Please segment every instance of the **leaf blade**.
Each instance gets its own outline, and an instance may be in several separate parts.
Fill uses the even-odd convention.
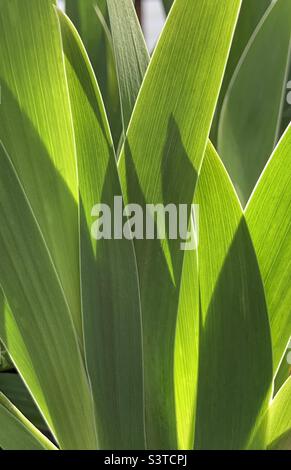
[[[1,186],[0,191],[1,195],[0,216],[1,220],[0,237],[0,250],[2,262],[0,269],[0,282],[6,297],[5,316],[0,316],[0,328],[1,338],[42,412],[53,434],[62,448],[95,448],[97,444],[93,419],[91,395],[77,339],[66,300],[55,269],[36,220],[10,159],[2,144],[0,148]],[[63,347],[64,333],[66,333],[65,348]],[[83,434],[79,433],[79,428],[83,428]]]
[[[56,450],[56,447],[43,435],[30,423],[4,395],[1,391],[0,394],[0,447],[6,450]]]
[[[134,202],[145,208],[145,204],[170,203],[192,203],[197,174],[201,164],[212,117],[240,3],[224,4],[217,2],[184,3],[178,0],[174,5],[152,59],[135,107],[124,148],[119,161],[119,171],[126,202]],[[151,448],[177,448],[177,438],[173,376],[175,329],[179,297],[181,270],[183,258],[178,243],[165,243],[161,247],[159,241],[135,241],[140,281],[144,334],[147,445]],[[210,76],[215,79],[209,85],[207,104],[203,106],[201,82]],[[215,58],[216,34],[224,38],[220,56]],[[186,36],[189,42],[187,50],[183,46]],[[162,296],[153,285],[159,283]],[[183,192],[179,188],[178,181],[183,182]],[[190,95],[183,91],[187,89],[194,90]],[[204,46],[207,41],[209,47],[206,54]],[[217,71],[209,73],[208,67],[212,67]],[[194,62],[197,66],[195,70],[189,66]],[[160,397],[160,389],[167,398]],[[157,112],[157,106],[164,112]],[[196,118],[188,119],[188,115]]]
[[[136,449],[145,448],[144,422],[143,380],[141,325],[139,291],[135,258],[132,240],[122,239],[96,240],[89,236],[94,219],[92,209],[98,204],[105,204],[113,213],[115,209],[115,197],[118,197],[122,207],[122,195],[112,141],[99,89],[83,46],[76,31],[66,17],[60,13],[60,17],[76,140],[78,161],[80,200],[80,234],[82,301],[86,361],[95,402],[97,431],[101,448],[120,449]]]
[[[246,447],[254,428],[258,426],[261,417],[268,405],[271,393],[272,377],[272,358],[270,332],[263,286],[255,253],[241,207],[227,173],[213,147],[208,145],[198,184],[195,200],[200,205],[199,246],[198,250],[200,290],[201,320],[199,347],[200,353],[198,382],[197,419],[195,449],[242,449]],[[266,436],[262,436],[262,448]]]
[[[66,86],[60,33],[54,5],[48,0],[41,1],[37,0],[19,2],[14,0],[7,2],[1,0],[0,17],[1,26],[0,33],[0,81],[2,92],[2,103],[0,109],[0,138],[13,162],[45,238],[63,286],[80,343],[82,345],[82,328],[80,310],[79,268],[77,247],[78,239],[77,179],[74,142],[70,110]]]
[[[276,143],[281,117],[283,100],[289,64],[289,54],[291,42],[291,14],[288,0],[277,0],[267,11],[263,19],[252,37],[236,70],[224,100],[218,132],[218,149],[222,159],[234,183],[243,204],[245,205]],[[272,54],[267,53],[272,47]]]
[[[108,10],[112,33],[113,45],[117,67],[117,75],[119,84],[121,105],[122,110],[124,133],[126,133],[139,90],[148,66],[150,58],[146,47],[145,42],[133,4],[130,0],[107,0]]]
[[[276,372],[286,348],[290,338],[290,314],[289,307],[291,299],[290,278],[291,266],[290,262],[291,252],[290,233],[289,210],[291,201],[290,182],[290,165],[291,127],[290,125],[272,155],[253,193],[246,210],[246,217],[257,254],[264,283],[271,327],[273,351],[274,371]]]

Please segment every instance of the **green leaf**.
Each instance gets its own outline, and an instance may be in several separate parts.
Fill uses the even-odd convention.
[[[80,229],[82,300],[86,361],[95,402],[97,430],[101,448],[120,449],[145,449],[144,422],[143,379],[141,321],[139,292],[133,242],[124,238],[108,240],[94,240],[90,235],[93,219],[92,208],[97,204],[107,204],[113,214],[114,210],[115,197],[119,197],[122,206],[122,196],[111,136],[99,89],[82,43],[73,26],[64,15],[60,14],[67,73],[75,133],[78,161],[80,197]]]
[[[224,76],[214,120],[211,132],[211,140],[214,145],[217,146],[217,136],[219,120],[222,106],[227,90],[236,68],[250,39],[267,8],[270,6],[271,0],[243,0],[234,36],[228,61]]]
[[[289,65],[289,71],[287,80],[287,84],[284,96],[284,107],[282,115],[281,125],[280,136],[282,135],[288,126],[291,121],[291,52],[290,50]]]
[[[291,287],[290,283],[291,269],[291,228],[290,221],[291,187],[291,124],[277,146],[262,175],[246,209],[246,216],[250,231],[258,258],[266,295],[272,336],[274,371],[276,372],[291,336],[291,313],[290,309],[291,299]]]
[[[289,0],[277,0],[268,10],[249,43],[238,65],[225,97],[219,125],[218,142],[218,149],[221,157],[233,181],[242,203],[245,205],[277,141],[280,128],[283,102],[285,98],[286,81],[289,64],[289,57],[291,32],[291,12]]]
[[[200,206],[199,241],[198,255],[199,261],[200,301],[200,311],[199,366],[195,449],[244,449],[255,426],[268,404],[270,398],[272,378],[272,356],[269,326],[263,286],[260,275],[256,257],[240,204],[227,174],[214,149],[209,145],[207,149],[200,176],[195,201]]]
[[[163,0],[163,4],[165,9],[166,14],[168,14],[172,6],[174,0]]]
[[[145,209],[145,204],[192,204],[197,176],[202,160],[234,28],[240,2],[223,3],[219,1],[187,2],[176,0],[152,59],[137,101],[119,163],[119,171],[126,201],[137,203]],[[178,240],[169,240],[162,243],[157,240],[136,240],[135,244],[140,282],[143,323],[147,444],[149,448],[177,448],[174,373],[174,360],[176,323],[179,307],[181,276],[184,256]],[[217,37],[221,38],[219,55],[217,53]],[[203,84],[207,82],[207,89]]]
[[[243,0],[232,44],[230,55],[225,74],[222,90],[225,93],[231,79],[238,63],[250,39],[271,2],[270,0]]]
[[[4,394],[0,392],[0,445],[2,449],[7,450],[56,450],[56,447],[43,435],[30,423],[10,401],[6,398]]]
[[[251,449],[256,449],[258,440],[260,438],[260,434],[265,433],[267,436],[266,448],[274,450],[290,450],[291,446],[291,408],[290,404],[291,384],[291,377],[286,381],[278,392],[275,397],[270,403],[268,408],[263,416],[258,429],[251,444]]]
[[[270,406],[268,414],[268,448],[273,449],[291,449],[291,399],[290,401],[291,393],[291,376],[289,378],[282,387],[275,397]]]
[[[40,229],[26,195],[8,155],[1,144],[0,149],[0,255],[1,259],[0,270],[0,282],[6,297],[5,316],[0,316],[0,335],[5,345],[45,418],[53,434],[62,448],[91,449],[97,446],[94,424],[92,400],[88,382],[68,307],[60,282]]]
[[[5,348],[1,342],[0,340],[0,372],[10,370],[14,368],[14,367],[8,354]]]
[[[283,357],[276,374],[274,381],[274,391],[273,396],[275,396],[279,390],[286,381],[291,374],[291,362],[289,358],[290,356],[290,349],[289,345],[291,346],[290,341],[289,343],[286,352]]]
[[[193,289],[193,286],[198,284],[197,259],[196,252],[187,251],[184,259],[177,317],[174,364],[175,400],[178,448],[192,448],[194,427],[195,412],[196,384],[195,379],[197,372],[197,357],[198,315],[193,322],[193,312],[198,312],[198,289]],[[117,22],[126,3],[127,9],[127,16],[132,26],[132,33],[128,34],[127,21],[119,22],[119,34],[113,34],[113,40],[117,53],[117,70],[120,86],[125,91],[120,95],[124,103],[122,108],[127,109],[128,121],[131,116],[149,61],[149,55],[132,6],[130,1],[117,2],[109,0],[109,4],[115,4],[115,8],[109,9],[112,25]],[[120,5],[123,9],[119,10]]]
[[[78,255],[78,232],[77,183],[75,153],[72,124],[64,68],[60,33],[54,6],[50,0],[24,0],[20,2],[16,0],[6,1],[0,0],[0,81],[2,101],[0,108],[0,137],[14,165],[41,228],[61,281],[80,342],[82,342],[82,330],[80,310],[80,297]]]
[[[124,132],[126,132],[136,100],[138,93],[149,63],[149,56],[139,22],[137,18],[132,0],[107,0],[108,9],[111,27],[118,79],[119,85]]]
[[[15,373],[0,373],[0,391],[20,410],[29,421],[33,423],[36,427],[42,431],[47,431],[47,427],[41,415],[19,375]]]
[[[119,101],[118,84],[114,64],[114,60],[112,46],[107,27],[108,15],[106,4],[106,0],[66,0],[66,12],[76,27],[83,41],[98,81],[110,124],[114,142],[117,148],[122,130],[120,119],[121,114]],[[98,13],[96,15],[96,8]]]

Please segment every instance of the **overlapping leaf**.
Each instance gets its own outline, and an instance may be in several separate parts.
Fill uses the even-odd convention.
[[[96,420],[100,447],[113,449],[145,447],[144,424],[143,376],[140,303],[135,256],[132,241],[124,238],[122,233],[114,240],[116,216],[116,197],[123,211],[122,197],[111,136],[99,90],[84,48],[76,31],[66,17],[61,14],[60,16],[75,134],[78,160],[79,183],[81,267],[82,297],[86,360],[96,408]],[[110,239],[95,240],[90,236],[92,224],[97,222],[91,215],[99,216],[99,208],[94,214],[93,207],[97,204],[106,204],[112,214],[112,225],[110,231]]]
[[[275,449],[290,450],[291,446],[291,399],[290,401],[291,393],[291,376],[282,387],[274,399],[270,406],[268,414],[268,448]]]
[[[43,431],[47,431],[47,427],[41,415],[19,375],[15,373],[0,373],[0,391],[18,408],[31,423],[39,429]]]
[[[1,258],[0,279],[7,301],[5,318],[1,317],[0,328],[2,338],[58,442],[62,448],[96,448],[97,444],[94,425],[92,402],[88,383],[68,307],[61,285],[37,222],[7,153],[1,144],[0,153],[0,217],[1,221],[0,232],[0,254]],[[81,435],[78,429],[82,429]]]
[[[5,450],[53,450],[57,448],[30,423],[8,399],[0,391],[0,447]]]
[[[270,398],[272,379],[272,352],[268,318],[263,286],[254,249],[239,202],[226,172],[213,148],[209,145],[207,149],[198,183],[195,201],[200,206],[199,245],[198,249],[201,317],[199,351],[199,366],[195,448],[200,449],[239,449],[244,448],[267,406]],[[266,436],[262,436],[262,448]]]
[[[197,174],[201,163],[235,23],[240,2],[222,3],[218,1],[186,2],[176,0],[151,62],[135,108],[119,164],[120,175],[127,201],[137,203],[145,209],[145,204],[192,203]],[[145,366],[146,427],[149,448],[177,448],[177,438],[174,381],[174,347],[183,258],[179,240],[169,240],[161,244],[158,239],[135,242],[140,282],[143,323]],[[217,36],[222,37],[219,56],[217,52]],[[187,48],[183,47],[187,38]],[[207,89],[202,85],[207,81]]]
[[[163,4],[165,9],[166,14],[168,14],[172,5],[174,0],[163,0]]]
[[[283,102],[285,98],[286,81],[289,64],[289,59],[291,32],[291,12],[289,0],[277,0],[268,10],[262,21],[251,39],[238,65],[226,95],[219,124],[218,143],[218,150],[234,183],[241,200],[245,205],[277,141],[280,128]]]
[[[96,75],[106,109],[116,147],[118,145],[122,129],[120,118],[119,96],[117,79],[114,66],[113,53],[111,39],[108,35],[108,28],[107,24],[108,16],[106,5],[106,0],[66,0],[66,12],[76,27],[83,41]]]
[[[291,299],[291,229],[290,216],[291,194],[291,125],[288,129],[277,146],[268,164],[261,177],[246,209],[246,216],[258,258],[266,294],[272,337],[274,372],[277,370],[290,338],[291,332],[291,313],[290,309]]]
[[[74,143],[64,70],[59,30],[53,6],[51,1],[32,0],[28,5],[27,0],[21,2],[14,0],[8,2],[0,0],[0,19],[0,80],[2,101],[0,108],[0,137],[18,173],[44,235],[60,277],[80,341],[82,333],[80,309],[78,257],[77,247],[78,237],[76,196],[77,198],[77,182]]]
[[[212,126],[211,135],[211,140],[214,145],[217,146],[217,135],[221,109],[227,90],[236,68],[248,43],[258,24],[262,18],[265,12],[270,5],[271,0],[243,0],[234,36],[228,61],[222,85],[216,110],[215,118]]]
[[[191,250],[186,252],[184,261],[177,318],[177,328],[175,342],[174,373],[175,401],[178,447],[183,448],[192,448],[195,416],[196,383],[198,348],[197,338],[198,334],[198,289],[193,288],[197,284],[197,265],[196,252]],[[117,70],[120,87],[125,91],[121,94],[122,110],[126,110],[129,117],[131,116],[144,76],[149,60],[149,56],[133,7],[130,0],[114,1],[116,9],[109,8],[110,19],[113,25],[117,22],[126,6],[127,13],[126,17],[131,25],[131,34],[128,34],[127,20],[119,24],[120,34],[113,34],[114,48],[119,51],[116,55]],[[108,0],[109,5],[113,0]],[[126,114],[123,121],[126,122]]]
[[[131,0],[108,0],[107,3],[112,33],[116,64],[117,64],[117,73],[120,92],[124,132],[126,132],[131,116],[134,105],[149,62],[149,56],[136,14]]]
[[[2,92],[2,103],[0,107],[1,149],[1,284],[6,298],[2,300],[5,314],[1,315],[0,335],[11,356],[42,412],[52,431],[62,447],[93,448],[97,447],[92,410],[92,400],[80,350],[82,340],[79,286],[77,187],[75,149],[69,99],[67,89],[59,25],[53,4],[50,0],[13,1],[0,3],[1,40],[0,45],[1,50],[0,73]],[[85,430],[80,435],[79,428]]]

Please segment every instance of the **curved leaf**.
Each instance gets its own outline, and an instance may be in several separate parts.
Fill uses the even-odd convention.
[[[270,399],[272,380],[272,352],[268,318],[263,287],[255,253],[240,204],[227,174],[214,149],[209,145],[207,149],[198,183],[195,201],[200,206],[199,243],[198,253],[199,263],[200,298],[200,315],[201,319],[199,345],[199,365],[195,449],[243,449],[265,410]],[[260,445],[264,446],[264,436]]]
[[[74,125],[77,151],[80,195],[80,234],[81,256],[82,308],[84,326],[86,360],[96,408],[96,421],[100,447],[107,449],[140,449],[145,448],[144,425],[143,377],[140,303],[136,264],[132,240],[120,239],[110,239],[101,239],[97,241],[90,237],[91,227],[93,223],[92,210],[96,204],[106,204],[115,215],[115,198],[118,197],[123,210],[121,190],[111,136],[98,86],[84,48],[74,27],[64,15],[60,14],[67,73]]]
[[[126,201],[137,203],[145,209],[145,204],[185,204],[189,206],[192,202],[197,176],[202,160],[236,20],[240,1],[228,2],[213,1],[187,2],[176,0],[152,59],[137,101],[119,163],[119,171]],[[148,448],[177,448],[177,439],[174,376],[174,349],[176,325],[180,293],[181,273],[184,257],[178,240],[168,240],[160,244],[159,240],[136,240],[135,244],[140,283],[143,326],[145,368],[146,427]],[[220,51],[217,55],[218,36]]]
[[[9,370],[13,369],[13,365],[9,356],[4,346],[0,340],[0,372]]]
[[[281,388],[275,397],[270,406],[268,414],[268,447],[272,449],[291,449],[291,376]]]
[[[2,449],[7,450],[56,450],[56,447],[31,424],[4,395],[4,394],[0,392],[0,445]]]
[[[0,373],[0,391],[22,412],[27,419],[31,422],[39,429],[43,431],[47,431],[47,427],[41,415],[28,391],[25,386],[19,375],[15,373]]]
[[[14,165],[41,228],[62,284],[79,339],[82,344],[82,329],[80,309],[78,242],[77,176],[73,132],[66,82],[60,33],[54,5],[50,0],[14,0],[8,1],[0,0],[0,81],[2,100],[0,108],[0,137]]]
[[[225,95],[236,68],[251,37],[267,9],[270,6],[271,0],[242,0],[242,4],[236,28],[224,77],[220,93],[214,120],[211,132],[211,140],[214,145],[217,146],[217,135],[220,115]]]
[[[289,0],[277,0],[268,10],[251,39],[238,65],[225,98],[219,124],[218,149],[221,157],[233,181],[242,203],[245,205],[277,141],[280,128],[283,102],[285,95],[286,82],[289,63],[289,56],[291,41],[291,12]]]
[[[136,15],[132,0],[107,0],[108,9],[112,33],[113,45],[117,67],[117,75],[119,84],[124,132],[126,132],[140,87],[147,69],[149,61],[149,55],[145,43],[138,19]]]
[[[2,339],[30,391],[42,412],[52,432],[62,448],[90,449],[97,447],[94,425],[92,400],[88,383],[72,321],[64,293],[43,237],[27,198],[9,158],[2,145],[0,145],[0,258],[0,282],[7,300],[5,315],[0,317],[0,331]]]
[[[122,130],[120,119],[120,110],[118,89],[118,85],[114,63],[112,45],[108,38],[107,30],[108,14],[106,4],[106,0],[66,0],[66,12],[74,24],[80,35],[87,51],[98,81],[110,124],[114,141],[117,148]],[[98,8],[98,14],[95,13]]]
[[[276,372],[289,341],[291,333],[291,286],[290,282],[291,270],[291,229],[290,216],[291,194],[291,124],[277,146],[259,181],[246,209],[246,216],[248,224],[258,258],[264,284],[268,308],[272,337],[274,371]]]

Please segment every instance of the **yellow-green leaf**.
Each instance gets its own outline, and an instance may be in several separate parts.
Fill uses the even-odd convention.
[[[119,171],[126,201],[140,204],[145,210],[145,204],[188,204],[192,204],[197,176],[202,160],[226,61],[239,8],[241,1],[227,2],[202,0],[198,2],[187,2],[176,0],[151,61],[136,104],[119,164]],[[135,244],[140,282],[144,346],[146,426],[148,448],[177,448],[177,430],[175,404],[174,369],[174,347],[177,316],[180,294],[181,273],[184,255],[180,248],[180,240],[167,240],[162,243],[158,240],[136,240]],[[221,37],[217,54],[217,37]]]

